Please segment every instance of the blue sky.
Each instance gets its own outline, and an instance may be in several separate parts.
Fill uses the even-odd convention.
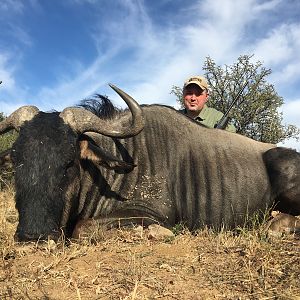
[[[108,95],[120,107],[123,102],[108,88],[107,83],[113,83],[130,94],[141,103],[158,103],[176,105],[175,97],[169,93],[173,85],[182,86],[183,81],[191,75],[201,74],[205,58],[209,56],[221,65],[234,63],[241,54],[254,54],[253,61],[261,60],[266,68],[271,68],[273,72],[269,79],[285,102],[282,108],[285,123],[300,126],[300,0],[198,0],[191,1],[175,0],[31,0],[1,0],[0,9],[0,80],[4,81],[0,87],[0,111],[9,114],[20,106],[30,104],[38,106],[40,110],[60,110],[96,93]],[[284,145],[300,149],[300,142],[290,140]]]

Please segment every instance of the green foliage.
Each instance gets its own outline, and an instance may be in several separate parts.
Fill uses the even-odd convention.
[[[260,61],[251,63],[252,55],[243,55],[238,58],[237,62],[232,65],[218,66],[211,57],[207,57],[203,67],[205,77],[206,77],[211,88],[208,105],[222,111],[223,113],[227,111],[233,99],[242,91],[236,103],[232,109],[230,115],[232,122],[237,129],[237,132],[256,140],[275,144],[291,138],[296,138],[300,134],[300,130],[296,126],[283,124],[283,120],[282,113],[278,110],[283,104],[283,98],[278,95],[273,85],[268,83],[266,79],[271,74],[271,70],[264,68]],[[171,91],[177,98],[178,103],[183,107],[182,98],[182,89],[174,85]]]
[[[15,131],[11,131],[1,135],[0,136],[0,153],[10,148],[16,139],[17,135],[17,132]],[[4,113],[0,113],[0,122],[4,120],[5,118],[6,117],[2,114]]]
[[[172,231],[175,236],[178,235],[185,233],[187,230],[188,232],[188,230],[185,224],[183,223],[177,223],[172,229]]]
[[[17,136],[17,132],[15,131],[11,131],[1,135],[0,136],[0,153],[1,153],[6,150],[11,148]],[[0,189],[7,186],[8,185],[12,182],[13,178],[13,172],[12,168],[8,167],[10,168],[0,168]],[[2,112],[1,114],[0,112],[0,122],[5,119],[5,117]]]

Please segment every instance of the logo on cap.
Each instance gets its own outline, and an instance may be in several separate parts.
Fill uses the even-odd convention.
[[[184,88],[188,85],[193,83],[194,84],[198,85],[201,89],[208,89],[208,85],[207,81],[204,77],[200,76],[193,76],[186,80],[184,84]]]

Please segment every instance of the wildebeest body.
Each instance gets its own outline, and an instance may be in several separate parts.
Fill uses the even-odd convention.
[[[258,143],[240,136],[235,136],[236,140],[232,143],[230,133],[208,129],[201,126],[182,116],[170,108],[159,106],[149,106],[143,108],[145,119],[145,129],[137,136],[129,139],[112,142],[110,138],[99,137],[97,143],[110,152],[117,156],[130,159],[138,165],[130,172],[123,174],[100,168],[103,176],[95,176],[104,181],[94,185],[94,179],[90,180],[92,188],[102,187],[102,194],[108,193],[110,199],[105,202],[111,208],[116,206],[123,215],[147,215],[167,225],[172,226],[176,223],[183,222],[191,229],[198,228],[203,225],[210,225],[218,227],[223,224],[232,227],[245,221],[246,215],[258,210],[265,210],[272,202],[268,178],[262,159],[262,153],[273,146]],[[90,209],[92,201],[86,201],[86,195],[82,195],[83,202],[88,204],[88,208],[81,213],[84,218],[90,216]],[[98,217],[104,204],[103,201],[96,201],[93,210]],[[247,143],[247,150],[241,150],[242,143]],[[109,209],[105,205],[104,214]],[[125,213],[125,209],[132,212]],[[88,170],[93,167],[89,165]],[[104,192],[103,186],[107,188]]]
[[[246,215],[258,210],[264,210],[270,205],[271,197],[267,174],[262,162],[261,153],[271,146],[251,141],[246,152],[241,152],[241,145],[246,139],[241,136],[237,136],[238,141],[228,143],[229,133],[222,131],[215,132],[213,136],[215,140],[211,140],[211,129],[207,129],[191,121],[169,108],[160,106],[149,106],[143,108],[146,126],[140,134],[134,137],[126,139],[115,139],[94,133],[86,134],[93,142],[113,155],[122,160],[135,163],[136,167],[129,171],[116,171],[97,166],[91,160],[78,161],[81,171],[81,180],[77,179],[76,189],[79,193],[79,200],[78,205],[75,209],[79,219],[105,217],[111,215],[116,217],[149,217],[142,220],[144,223],[157,221],[167,226],[172,226],[179,222],[184,222],[191,230],[204,225],[218,226],[225,225],[232,227],[245,221]],[[135,222],[133,218],[128,218],[122,222]],[[69,220],[70,212],[65,212],[66,220]],[[40,178],[54,177],[44,175]],[[63,170],[58,169],[58,175]],[[53,186],[60,186],[57,182]],[[47,156],[47,150],[43,156]],[[74,204],[74,200],[68,202]]]
[[[62,114],[36,112],[33,118],[22,125],[19,136],[12,150],[12,157],[16,170],[16,204],[20,218],[16,236],[21,240],[57,235],[63,230],[67,236],[71,236],[77,221],[95,217],[108,226],[136,223],[149,224],[157,222],[169,228],[180,222],[185,224],[190,229],[196,229],[206,225],[218,228],[222,226],[231,227],[244,224],[245,220],[256,212],[264,212],[273,205],[278,197],[271,187],[263,156],[266,151],[272,151],[275,145],[260,143],[240,135],[216,129],[208,129],[191,120],[169,107],[158,105],[142,106],[144,125],[142,131],[129,137],[117,138],[94,132],[79,133],[68,125],[69,120],[73,120],[73,115],[62,118]],[[128,111],[113,115],[113,119],[124,115],[123,122],[132,114]]]

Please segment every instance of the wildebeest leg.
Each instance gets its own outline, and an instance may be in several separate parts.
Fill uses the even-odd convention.
[[[97,223],[97,220],[91,219],[86,219],[82,220],[79,220],[76,225],[72,234],[72,238],[77,239],[82,239],[91,238],[94,234],[98,234],[100,229],[102,229],[100,224]]]
[[[88,235],[88,233],[92,233],[94,231],[98,231],[101,227],[101,230],[105,231],[113,228],[126,227],[130,227],[136,225],[142,225],[143,227],[147,227],[152,224],[158,224],[171,229],[171,225],[164,219],[152,210],[149,208],[144,207],[140,208],[138,204],[134,206],[120,209],[105,217],[101,217],[96,219],[83,219],[78,221],[73,232],[72,237],[77,238],[81,235]]]
[[[104,233],[106,231],[113,228],[125,227],[129,227],[137,225],[142,225],[143,227],[147,227],[152,224],[158,224],[160,223],[151,218],[147,217],[126,217],[120,218],[112,217],[113,218],[90,219],[92,218],[78,221],[73,231],[72,238],[79,239],[90,237],[96,234]]]
[[[294,150],[286,148],[277,147],[269,150],[263,154],[263,158],[266,166],[270,181],[272,189],[273,194],[276,202],[276,209],[282,212],[294,215],[300,215],[300,154]]]

